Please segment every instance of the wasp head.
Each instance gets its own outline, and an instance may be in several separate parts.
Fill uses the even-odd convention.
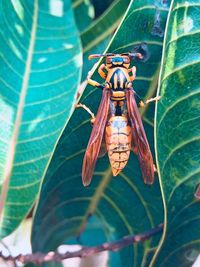
[[[136,59],[134,58],[142,59],[143,57],[141,53],[127,53],[117,54],[111,53],[107,53],[105,54],[94,54],[89,56],[89,59],[104,57],[105,57],[106,65],[108,68],[119,67],[129,68],[131,60]]]
[[[130,65],[130,57],[127,55],[117,54],[113,54],[111,55],[107,55],[106,58],[106,66],[109,68],[117,67],[121,67],[128,68]]]

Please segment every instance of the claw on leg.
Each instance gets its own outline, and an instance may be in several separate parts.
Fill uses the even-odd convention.
[[[154,172],[157,173],[158,172],[156,167],[154,163],[153,168],[154,166]]]
[[[90,120],[90,121],[92,125],[93,125],[95,121],[95,117]]]
[[[139,105],[141,108],[145,106],[145,103],[141,100],[139,103]]]

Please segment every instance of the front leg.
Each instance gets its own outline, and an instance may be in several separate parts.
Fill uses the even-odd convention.
[[[87,82],[91,85],[98,88],[102,89],[105,87],[96,81],[91,79],[92,73],[90,70],[88,73],[87,80]]]
[[[131,83],[134,79],[135,81],[136,75],[136,68],[134,65],[132,68],[128,69],[128,72],[131,72],[132,74],[130,77],[129,75],[130,79]]]
[[[100,76],[104,79],[106,79],[107,75],[103,70],[104,70],[108,71],[107,66],[106,68],[105,64],[101,64],[99,68],[98,67],[98,72]]]

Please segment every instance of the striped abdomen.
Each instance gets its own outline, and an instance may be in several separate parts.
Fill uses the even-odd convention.
[[[114,116],[109,119],[109,120],[106,127],[105,136],[106,145],[110,162],[112,168],[113,176],[114,176],[118,175],[125,166],[126,165],[129,158],[131,147],[131,139],[132,137],[131,132],[131,128],[126,117],[122,116]]]

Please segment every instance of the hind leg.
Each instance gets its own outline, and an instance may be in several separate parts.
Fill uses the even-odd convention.
[[[141,106],[139,107],[143,107],[147,104],[153,102],[159,101],[161,97],[162,96],[156,96],[156,97],[145,100],[147,101],[143,101],[141,100],[139,104]]]
[[[90,120],[93,125],[95,121],[95,117],[94,114],[86,105],[79,103],[80,104],[76,104],[75,108],[83,108],[84,110],[90,114],[91,118],[91,120]]]

